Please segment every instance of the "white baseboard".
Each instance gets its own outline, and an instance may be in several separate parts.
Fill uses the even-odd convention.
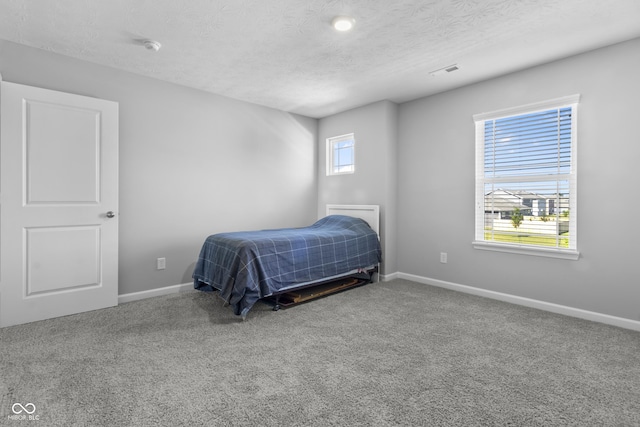
[[[118,304],[119,304],[155,297],[183,292],[196,291],[193,286],[193,282],[189,282],[155,289],[118,295]],[[398,273],[394,273],[391,275],[379,275],[380,281],[389,281],[398,278]]]
[[[459,284],[415,275],[399,272],[384,276],[385,281],[390,277],[407,280],[461,292],[489,298],[515,304],[529,307],[564,315],[602,323],[636,331],[640,331],[640,321],[608,315],[562,305],[507,294]]]
[[[150,290],[131,293],[126,294],[122,294],[118,296],[118,304],[140,300],[148,298],[190,291],[194,290],[192,281],[189,283],[179,284]]]
[[[381,275],[379,276],[381,281],[385,282],[400,278],[399,275],[401,273],[395,272],[394,273]]]

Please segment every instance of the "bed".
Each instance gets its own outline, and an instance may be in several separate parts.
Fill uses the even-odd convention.
[[[203,291],[218,291],[223,300],[231,306],[235,314],[241,316],[243,320],[256,302],[261,299],[280,295],[287,292],[346,277],[367,275],[370,281],[381,260],[381,249],[378,235],[379,227],[379,207],[375,205],[327,205],[326,216],[309,226],[268,230],[218,233],[207,237],[201,249],[193,274],[194,288]]]

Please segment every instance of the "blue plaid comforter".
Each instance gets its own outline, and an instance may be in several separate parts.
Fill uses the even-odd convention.
[[[219,290],[221,297],[233,307],[235,314],[245,316],[257,300],[287,288],[378,264],[381,259],[381,248],[377,235],[364,220],[342,215],[330,215],[307,227],[257,231],[222,233],[209,236],[203,245],[193,273],[194,288],[205,291]]]

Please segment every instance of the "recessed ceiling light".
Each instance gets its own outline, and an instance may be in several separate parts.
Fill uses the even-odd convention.
[[[348,31],[353,28],[353,27],[355,23],[355,19],[347,16],[336,16],[332,21],[332,26],[338,31]]]

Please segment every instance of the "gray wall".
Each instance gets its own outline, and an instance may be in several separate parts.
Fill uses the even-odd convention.
[[[215,232],[306,225],[316,220],[317,206],[317,157],[316,152],[317,120],[286,113],[127,73],[0,40],[0,72],[6,81],[118,101],[120,112],[120,208],[119,294],[123,294],[190,282],[193,265],[206,236]],[[156,271],[157,257],[167,257],[167,270]]]
[[[637,269],[640,235],[635,219],[640,209],[637,172],[640,159],[640,139],[638,131],[638,100],[640,96],[640,38],[631,41],[408,103],[399,106],[398,193],[398,271],[427,278],[440,280],[640,321],[640,274]],[[582,257],[577,261],[573,261],[473,250],[471,243],[474,238],[474,114],[575,94],[581,93],[578,120],[578,248]],[[439,252],[448,252],[448,264],[439,263]]]
[[[219,231],[305,225],[323,214],[326,203],[381,204],[385,275],[400,272],[636,320],[640,320],[640,291],[635,242],[640,240],[640,232],[632,220],[640,208],[635,173],[640,156],[636,101],[640,96],[640,38],[631,41],[401,105],[384,101],[318,120],[269,109],[0,41],[0,73],[8,81],[108,99],[120,102],[120,294],[189,282],[194,260],[205,236]],[[578,247],[582,258],[572,261],[474,250],[474,133],[473,114],[574,94],[581,93],[578,130]],[[357,174],[331,177],[325,175],[325,138],[350,132],[356,132]],[[167,256],[167,270],[155,271],[155,258]],[[449,263],[439,263],[439,252],[448,252]]]
[[[383,274],[397,271],[396,244],[396,227],[397,203],[396,199],[397,179],[397,105],[389,101],[379,102],[320,119],[318,133],[318,216],[324,216],[326,204],[367,204],[380,205],[380,233],[383,250],[383,261],[381,270]],[[355,174],[326,176],[326,138],[354,132],[356,141],[355,152]]]

